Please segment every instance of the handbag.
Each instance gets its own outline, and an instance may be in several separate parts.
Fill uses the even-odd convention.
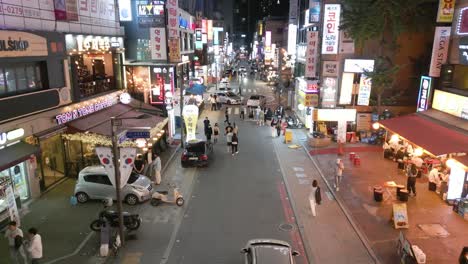
[[[239,142],[233,142],[230,144],[235,145],[239,144],[237,143]]]

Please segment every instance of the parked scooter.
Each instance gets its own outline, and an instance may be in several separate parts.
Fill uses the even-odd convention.
[[[109,222],[111,227],[119,227],[119,216],[118,212],[110,210],[104,210],[99,213],[99,218],[95,220],[90,224],[90,228],[94,231],[100,231],[102,226]],[[125,227],[129,230],[136,230],[140,227],[141,223],[141,219],[138,214],[131,214],[128,212],[122,212],[123,216],[123,222]],[[111,205],[108,200],[107,200],[103,201],[105,209]]]
[[[288,126],[288,128],[297,128],[299,129],[304,127],[303,123],[295,116],[287,116],[286,119]]]
[[[178,188],[174,186],[170,186],[172,189],[172,195],[170,198],[169,191],[155,191],[152,196],[151,203],[151,205],[156,206],[157,206],[163,203],[163,202],[168,203],[174,203],[178,206],[182,206],[185,202],[182,194],[180,193]]]

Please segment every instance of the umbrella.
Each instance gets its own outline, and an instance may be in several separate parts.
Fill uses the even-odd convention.
[[[205,93],[206,87],[206,86],[200,84],[196,84],[191,87],[192,88],[186,89],[186,92],[193,94],[199,95],[203,95],[204,91]]]

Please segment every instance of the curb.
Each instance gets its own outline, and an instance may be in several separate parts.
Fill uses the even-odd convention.
[[[289,201],[293,210],[295,219],[298,226],[299,233],[301,237],[307,261],[307,263],[312,264],[315,262],[310,261],[314,258],[311,258],[311,254],[308,249],[309,248],[309,242],[306,237],[304,233],[304,227],[303,223],[299,223],[301,222],[299,217],[296,217],[299,215],[298,212],[294,199],[291,199],[291,193],[292,193],[284,171],[283,167],[279,161],[278,150],[275,142],[273,142],[273,146],[275,150],[276,157],[280,168],[284,184],[285,184],[286,190],[288,194]]]
[[[176,149],[175,150],[171,155],[164,166],[161,170],[161,175],[163,175],[163,174],[166,170],[168,166],[172,161],[175,156],[175,154],[179,152],[181,145],[182,144],[178,144]]]
[[[374,261],[375,264],[381,264],[381,263],[373,250],[364,234],[361,232],[357,225],[354,221],[351,215],[347,210],[345,206],[339,197],[338,197],[326,178],[315,160],[310,154],[305,145],[301,142],[303,149],[306,153],[319,173],[321,177],[327,186],[328,189],[333,196],[337,202],[340,208],[344,214],[361,241],[370,256]]]

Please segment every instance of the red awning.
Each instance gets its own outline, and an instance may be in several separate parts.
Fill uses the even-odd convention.
[[[436,156],[453,153],[468,153],[468,135],[446,127],[417,114],[411,114],[405,116],[379,121],[380,124],[387,129],[399,135],[414,144],[422,148]]]

